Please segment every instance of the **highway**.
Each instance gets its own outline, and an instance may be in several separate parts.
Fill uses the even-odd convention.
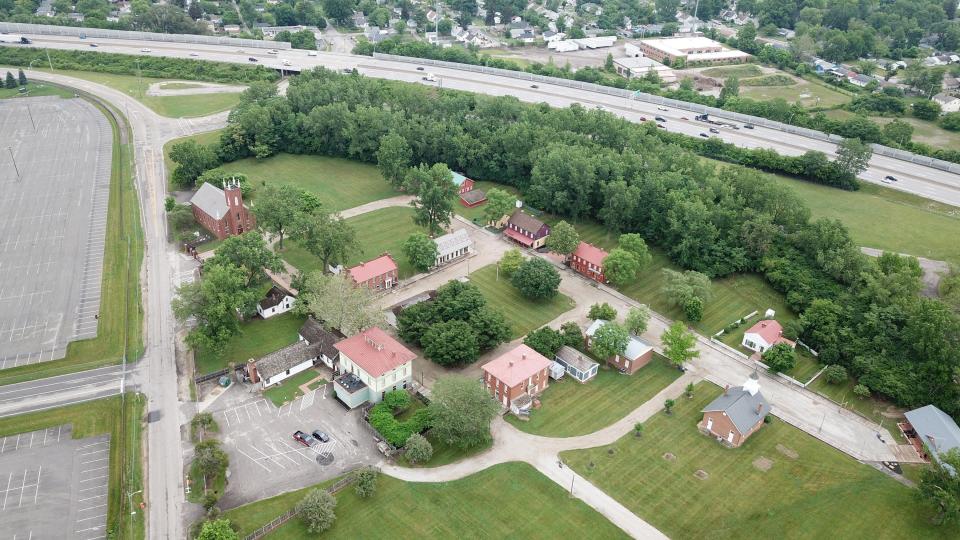
[[[178,57],[246,64],[255,63],[276,69],[290,69],[296,71],[322,66],[335,70],[354,69],[367,76],[433,85],[491,95],[509,95],[526,102],[542,102],[563,108],[577,102],[587,107],[599,107],[635,122],[660,116],[668,120],[663,123],[667,130],[694,136],[708,134],[709,125],[691,120],[695,113],[675,108],[666,111],[658,110],[654,104],[621,98],[601,93],[542,83],[533,89],[528,81],[447,68],[427,68],[420,72],[414,64],[346,54],[321,52],[312,57],[304,50],[281,50],[275,55],[263,49],[241,49],[225,46],[108,39],[82,40],[73,37],[31,36],[33,47],[73,50],[92,50],[142,56]],[[875,154],[866,170],[859,176],[867,182],[880,183],[885,176],[894,176],[898,181],[886,185],[891,188],[960,207],[960,175]],[[833,157],[835,144],[762,127],[735,130],[724,126],[717,135],[725,141],[744,147],[773,149],[784,155],[799,155],[809,150],[819,150]],[[421,81],[426,72],[433,73],[439,81],[435,83]]]

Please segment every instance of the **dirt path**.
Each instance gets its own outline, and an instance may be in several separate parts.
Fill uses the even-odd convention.
[[[226,85],[213,83],[190,81],[163,81],[165,82],[154,83],[149,86],[146,94],[149,96],[161,97],[168,96],[178,96],[202,94],[227,93],[239,93],[244,91],[248,87],[239,85]],[[191,88],[164,89],[163,86],[169,83],[191,85]]]

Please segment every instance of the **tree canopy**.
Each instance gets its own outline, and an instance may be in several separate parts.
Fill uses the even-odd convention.
[[[444,443],[461,448],[475,447],[490,440],[490,424],[501,408],[484,387],[473,378],[456,375],[439,378],[434,385],[429,408],[433,424],[433,434]]]
[[[556,296],[561,279],[559,273],[551,263],[539,257],[533,257],[524,261],[511,277],[511,282],[525,297],[537,300],[548,299]]]

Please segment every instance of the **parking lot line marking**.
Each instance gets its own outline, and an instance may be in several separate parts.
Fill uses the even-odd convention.
[[[79,509],[78,512],[82,512],[91,510],[104,507],[108,505],[105,503],[103,504],[97,505],[82,509]],[[88,519],[90,518],[86,518],[84,519]]]
[[[105,497],[107,495],[105,494],[101,494],[99,495],[92,496],[90,497],[86,497],[82,499],[78,499],[77,502],[81,502],[92,499],[101,498]]]
[[[20,490],[20,494],[18,502],[18,509],[22,504],[23,492],[24,492],[26,485],[27,469],[25,469],[24,472],[22,484]]]
[[[106,457],[104,458],[95,459],[88,461],[82,462],[79,464],[87,464],[96,462],[101,461],[108,460],[109,458],[110,457]]]
[[[260,466],[266,470],[267,472],[271,472],[271,469],[260,463],[260,461],[254,458],[245,452],[241,449],[238,448],[238,451],[256,464]]]
[[[76,533],[78,533],[93,530],[98,530],[103,528],[103,526],[97,526],[93,527],[79,530],[75,530]]]
[[[95,486],[78,490],[78,494],[80,492],[87,491],[95,489],[99,489],[103,487],[103,485],[98,485],[100,486]]]
[[[105,466],[92,469],[88,469],[81,472],[81,474],[85,474],[86,473],[100,470],[105,469],[109,467],[109,465],[107,466]]]
[[[274,464],[284,470],[286,467],[276,459],[273,455],[269,455],[265,453],[261,450],[255,446],[250,446],[262,455],[263,455],[265,459],[268,459]],[[270,448],[274,451],[275,449]]]
[[[103,476],[95,477],[83,480],[78,481],[80,482],[86,482],[88,481],[100,479],[107,478],[107,474]]]
[[[34,505],[36,505],[39,491],[40,479],[40,477],[42,469],[42,465],[38,468],[37,475],[37,480],[35,486],[35,490]]]
[[[5,510],[10,488],[10,484],[12,480],[12,477],[13,473],[11,472],[8,478],[8,482],[6,490],[5,490],[3,506],[2,509]]]

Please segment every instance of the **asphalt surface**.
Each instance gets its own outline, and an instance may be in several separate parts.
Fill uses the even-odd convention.
[[[0,187],[0,232],[0,369],[62,358],[70,341],[95,337],[97,332],[112,150],[112,137],[107,119],[88,101],[53,97],[0,100]]]
[[[132,385],[122,383],[124,372],[123,366],[112,366],[22,383],[0,386],[0,417],[13,416],[116,395],[120,393],[122,387],[129,391],[134,389]],[[125,376],[129,379],[133,373],[127,371]]]
[[[428,68],[418,72],[416,64],[382,60],[346,54],[319,52],[315,57],[302,50],[283,50],[272,56],[267,50],[246,50],[225,46],[148,42],[103,39],[85,40],[70,37],[30,36],[34,41],[33,47],[45,47],[69,50],[94,50],[89,43],[96,42],[98,51],[145,56],[179,57],[247,64],[255,63],[276,69],[306,69],[323,66],[336,70],[357,68],[360,73],[374,77],[436,85],[449,88],[493,95],[511,95],[523,101],[547,103],[554,106],[568,106],[574,102],[589,107],[601,106],[613,113],[635,121],[660,115],[666,118],[665,129],[694,136],[707,131],[710,126],[693,120],[693,112],[677,109],[660,112],[654,104],[610,96],[605,94],[542,83],[535,90],[528,81],[445,68]],[[960,207],[960,175],[883,156],[873,156],[868,169],[860,175],[863,180],[880,184],[885,176],[893,176],[898,180],[886,186]],[[718,136],[727,142],[750,148],[769,148],[786,155],[799,155],[809,150],[818,150],[832,156],[836,149],[834,144],[765,128],[758,127],[752,130],[723,128]],[[436,83],[427,83],[421,80],[426,72],[431,72],[440,80]]]

